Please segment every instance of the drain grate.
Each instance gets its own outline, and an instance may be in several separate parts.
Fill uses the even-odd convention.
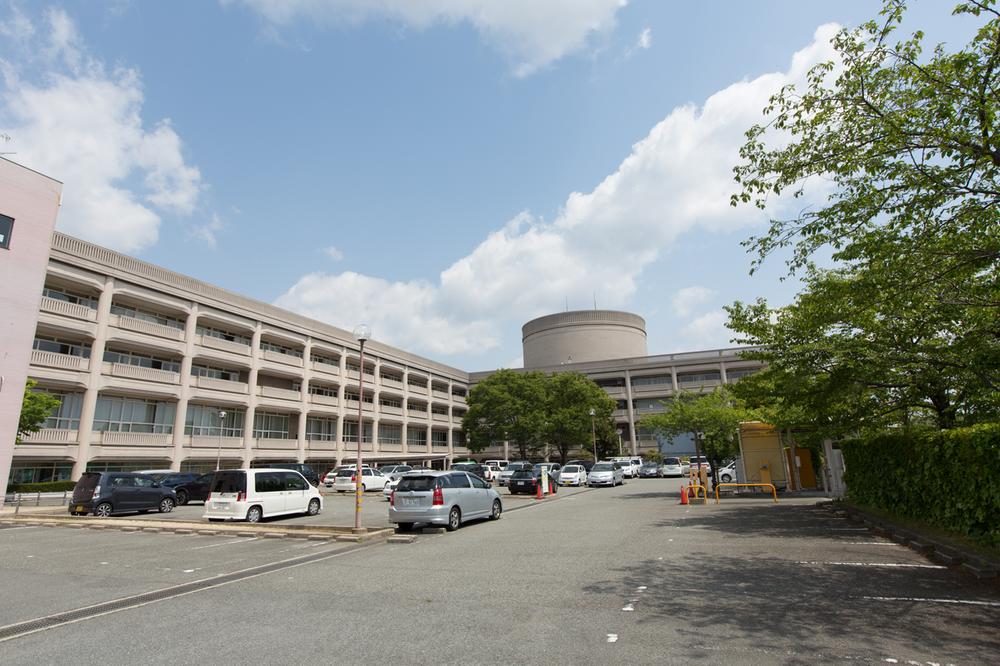
[[[0,642],[6,641],[59,626],[164,600],[274,572],[339,556],[370,546],[381,541],[371,541],[305,555],[242,570],[148,592],[87,607],[67,611],[6,626],[0,628]]]

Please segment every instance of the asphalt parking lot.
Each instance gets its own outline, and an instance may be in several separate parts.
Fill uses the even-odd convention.
[[[478,521],[452,533],[429,529],[410,544],[343,544],[300,540],[22,527],[0,529],[0,589],[5,590],[0,622],[9,625],[64,611],[76,611],[73,622],[7,638],[0,626],[0,661],[6,665],[89,661],[173,663],[210,659],[227,663],[293,663],[319,656],[346,663],[467,664],[473,663],[786,664],[845,663],[1000,664],[1000,587],[938,564],[817,507],[815,499],[732,499],[683,507],[677,504],[678,480],[649,479],[632,481],[623,487],[560,493],[554,501],[523,500],[498,522]],[[125,609],[90,616],[83,607],[110,600]]]

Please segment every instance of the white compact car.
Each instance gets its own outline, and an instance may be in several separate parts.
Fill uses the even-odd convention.
[[[377,490],[382,490],[389,479],[377,470],[367,467],[362,467],[362,491]],[[356,486],[355,471],[352,467],[338,471],[334,482],[333,487],[337,492],[343,492],[354,491]]]
[[[388,480],[382,490],[383,497],[386,501],[390,500],[392,493],[396,488],[399,482],[402,477],[402,475],[396,478]]]
[[[589,486],[598,486],[600,485],[613,486],[624,484],[624,472],[622,466],[616,462],[605,461],[595,464],[588,475],[587,482]]]
[[[582,465],[567,465],[561,468],[558,477],[558,484],[564,486],[581,486],[587,484],[587,471]]]
[[[205,509],[203,517],[211,521],[232,520],[245,520],[251,523],[259,522],[262,518],[281,515],[298,514],[316,515],[322,510],[323,500],[318,489],[314,487],[297,471],[265,468],[225,470],[215,472],[210,489],[204,504]]]
[[[678,477],[682,476],[686,473],[680,459],[677,457],[665,457],[661,465],[661,472],[664,477]]]

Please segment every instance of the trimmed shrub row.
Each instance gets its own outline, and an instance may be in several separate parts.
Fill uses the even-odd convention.
[[[887,433],[861,440],[846,441],[841,444],[846,467],[845,479],[848,485],[848,498],[860,504],[888,511],[900,516],[921,520],[955,532],[979,539],[993,545],[1000,545],[1000,424],[985,424],[955,430]]]
[[[7,489],[7,493],[26,493],[49,492],[60,492],[73,489],[75,485],[75,481],[53,481],[55,482],[10,484]]]

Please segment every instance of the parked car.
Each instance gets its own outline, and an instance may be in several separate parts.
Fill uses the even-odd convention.
[[[582,465],[568,464],[561,468],[558,477],[558,481],[559,485],[568,486],[582,486],[586,484],[587,480],[587,471]]]
[[[182,473],[176,472],[152,478],[163,486],[174,488],[180,485],[195,480],[198,476],[198,474],[192,473]]]
[[[362,466],[362,492],[373,490],[382,490],[388,479],[375,469]],[[356,471],[353,467],[338,470],[333,487],[338,492],[343,492],[354,491],[356,487]]]
[[[525,462],[512,462],[502,471],[498,479],[498,484],[501,486],[506,486],[514,472],[524,469],[533,469],[531,463]]]
[[[729,483],[736,482],[737,480],[736,461],[732,461],[718,470],[719,480],[722,483]]]
[[[661,474],[666,477],[682,476],[686,473],[679,457],[665,457],[661,465]]]
[[[498,465],[492,464],[485,464],[485,463],[481,466],[483,467],[485,476],[483,478],[489,482],[496,480],[501,472],[501,470]]]
[[[173,489],[158,483],[150,476],[137,473],[113,472],[84,472],[74,487],[72,500],[68,507],[69,513],[73,515],[84,515],[90,512],[99,517],[107,517],[117,513],[136,511],[142,513],[152,510],[157,510],[163,513],[171,512],[177,503],[177,499]]]
[[[690,461],[681,459],[682,475],[688,475],[690,472]]]
[[[185,505],[191,501],[205,501],[210,491],[215,472],[211,472],[197,477],[192,481],[180,484],[174,488],[178,505]]]
[[[580,459],[576,460],[571,460],[567,462],[565,466],[573,465],[577,465],[582,466],[589,474],[589,472],[595,463],[593,461],[584,459]]]
[[[379,472],[389,479],[397,479],[403,474],[412,470],[413,468],[409,465],[385,465],[378,468]]]
[[[133,473],[143,474],[151,477],[158,482],[167,475],[175,473],[173,470],[167,469],[152,469],[150,470],[142,470],[136,471]]]
[[[705,469],[708,476],[712,475],[711,468],[706,456],[691,456],[689,462],[691,471],[698,473],[702,467]]]
[[[388,479],[382,491],[383,497],[388,502],[393,491],[394,491],[403,475],[394,479]]]
[[[552,478],[557,479],[561,467],[558,463],[550,462],[540,462],[542,463],[537,463],[532,467],[535,469],[543,469],[547,471]]]
[[[620,463],[612,461],[596,463],[588,474],[587,484],[592,487],[602,485],[614,486],[624,484],[624,470]]]
[[[618,463],[621,467],[625,478],[634,478],[638,475],[641,464],[637,465],[633,463],[633,458],[629,457],[623,457],[612,457],[609,461]]]
[[[451,471],[462,471],[474,474],[485,480],[486,478],[486,472],[484,467],[478,463],[474,462],[465,461],[461,462],[451,464]]]
[[[538,486],[541,480],[543,474],[547,474],[549,479],[548,483],[550,492],[555,493],[558,485],[555,477],[543,468],[536,467],[531,469],[524,469],[515,471],[508,483],[508,489],[511,494],[537,494]]]
[[[410,531],[416,523],[428,523],[434,525],[445,525],[449,532],[459,528],[463,522],[477,518],[499,519],[503,509],[499,493],[478,476],[460,471],[411,473],[403,477],[390,497],[389,521],[396,524],[400,531]]]
[[[267,517],[302,513],[316,516],[322,509],[323,499],[318,489],[310,484],[299,471],[267,468],[236,469],[215,472],[210,494],[206,497],[204,517],[211,521],[232,520],[244,520],[254,524]]]
[[[495,459],[491,460],[486,460],[483,465],[496,465],[501,471],[505,469],[508,465],[510,461],[504,460]]]
[[[316,472],[310,465],[302,463],[257,463],[254,467],[261,468],[273,468],[291,470],[299,472],[312,486],[318,486],[320,482],[319,476]]]
[[[661,464],[654,462],[647,462],[642,465],[639,470],[639,478],[655,478],[662,477],[661,468]]]

